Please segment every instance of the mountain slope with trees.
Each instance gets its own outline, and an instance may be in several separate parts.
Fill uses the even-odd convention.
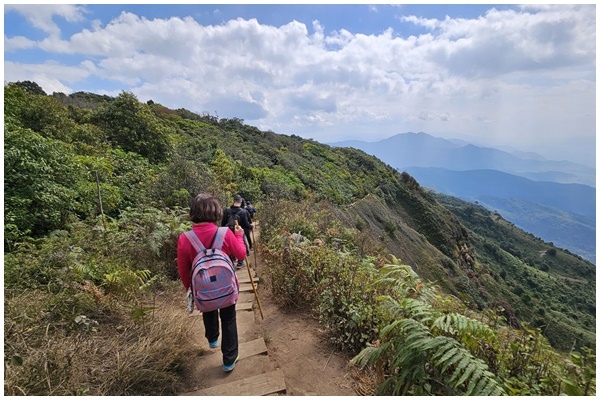
[[[455,171],[437,168],[407,168],[406,171],[416,178],[422,185],[441,193],[457,197],[470,202],[477,202],[492,210],[496,210],[506,218],[525,230],[556,244],[560,247],[568,249],[595,263],[596,244],[595,239],[596,213],[596,197],[595,188],[579,184],[562,184],[553,182],[537,181],[493,170]]]
[[[177,236],[191,226],[185,217],[190,198],[198,192],[212,192],[226,206],[235,192],[259,205],[265,256],[271,261],[274,290],[288,307],[313,307],[335,345],[359,356],[355,362],[366,367],[372,360],[428,354],[430,358],[404,364],[406,371],[421,365],[424,369],[411,380],[392,374],[393,380],[382,382],[382,392],[426,394],[481,393],[535,394],[588,392],[596,386],[588,375],[595,351],[595,266],[579,257],[531,236],[488,211],[452,198],[440,198],[425,189],[412,177],[357,149],[331,147],[311,140],[262,131],[237,119],[219,119],[181,109],[173,110],[153,102],[141,103],[131,92],[113,98],[82,93],[45,95],[34,82],[5,85],[5,363],[8,367],[5,382],[13,394],[127,394],[170,393],[190,349],[171,349],[187,331],[171,321],[169,331],[157,322],[151,298],[177,285],[175,251]],[[93,376],[111,366],[95,366],[94,352],[81,353],[81,349],[112,333],[123,337],[120,377],[99,383]],[[432,351],[400,354],[384,352],[364,355],[366,343],[392,343],[410,332],[423,338],[419,343]],[[148,366],[135,365],[135,357],[151,338],[157,351],[144,358]],[[534,351],[541,375],[518,365]],[[488,335],[478,343],[469,343],[467,332]],[[523,347],[509,347],[516,337],[523,339]],[[453,358],[439,358],[445,348]],[[437,381],[454,385],[450,392]],[[159,332],[168,332],[170,340],[163,340]],[[577,359],[573,372],[564,372]],[[391,304],[379,303],[383,295]]]
[[[377,142],[351,141],[336,142],[330,145],[341,147],[352,146],[378,158],[401,171],[406,171],[418,180],[422,186],[472,202],[479,202],[511,219],[518,226],[548,241],[570,250],[595,263],[595,226],[596,202],[595,187],[596,177],[594,168],[568,161],[552,161],[535,154],[481,147],[459,140],[448,140],[421,133],[399,134]]]

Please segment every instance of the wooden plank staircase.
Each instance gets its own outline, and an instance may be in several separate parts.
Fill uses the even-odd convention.
[[[285,378],[283,372],[269,356],[264,336],[260,331],[256,318],[261,319],[260,313],[255,314],[254,309],[258,307],[248,271],[246,267],[236,271],[240,285],[240,295],[236,308],[239,346],[239,357],[234,370],[230,372],[223,372],[222,367],[222,356],[220,348],[207,350],[197,361],[202,364],[201,372],[206,376],[204,387],[194,391],[180,394],[184,396],[256,396],[279,395],[286,393]],[[250,270],[255,287],[258,291],[259,278],[251,267]],[[195,312],[189,317],[201,319],[201,313]]]

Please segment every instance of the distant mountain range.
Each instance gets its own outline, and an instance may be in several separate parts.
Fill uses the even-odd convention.
[[[537,154],[517,152],[513,153],[493,148],[476,146],[460,140],[448,140],[431,136],[425,133],[414,133],[410,132],[396,135],[378,142],[370,142],[351,140],[332,143],[327,144],[337,147],[353,147],[375,156],[386,163],[400,170],[410,167],[431,167],[444,168],[457,171],[491,169],[529,178],[533,180],[547,180],[559,183],[578,183],[595,187],[595,169],[568,161],[558,161],[548,160]]]
[[[377,142],[347,141],[328,143],[336,147],[353,147],[376,157],[398,170],[408,172],[423,186],[441,193],[457,197],[467,201],[477,202],[489,209],[494,210],[517,226],[558,246],[570,250],[595,264],[595,224],[596,214],[595,169],[567,161],[552,161],[534,153],[511,153],[498,149],[475,146],[461,140],[446,140],[423,133],[404,133]]]

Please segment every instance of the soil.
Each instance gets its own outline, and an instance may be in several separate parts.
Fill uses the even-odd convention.
[[[358,394],[355,388],[357,383],[353,377],[355,373],[348,365],[349,357],[337,352],[327,343],[324,333],[319,327],[319,323],[306,313],[286,312],[278,306],[273,296],[261,287],[260,299],[265,319],[260,322],[260,326],[264,333],[265,342],[269,351],[269,355],[283,371],[285,376],[287,395],[322,396],[354,396]]]

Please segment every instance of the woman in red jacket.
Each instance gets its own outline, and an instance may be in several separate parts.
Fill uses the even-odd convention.
[[[216,348],[219,344],[219,316],[220,318],[223,337],[221,350],[223,355],[223,367],[225,371],[232,371],[238,358],[238,342],[235,304],[218,310],[203,313],[203,320],[205,328],[205,336],[208,340],[210,348]],[[206,194],[199,194],[191,201],[189,215],[193,224],[192,229],[196,235],[205,246],[210,246],[222,217],[222,207],[214,196]],[[193,261],[197,253],[185,234],[181,234],[178,239],[177,254],[178,271],[186,292],[191,285],[191,269]],[[223,241],[222,249],[225,254],[232,255],[238,259],[244,259],[246,255],[246,249],[244,241],[244,230],[239,226],[235,226],[235,233],[228,229]]]

